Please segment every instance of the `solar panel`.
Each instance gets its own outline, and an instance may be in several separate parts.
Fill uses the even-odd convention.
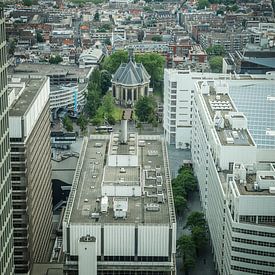
[[[229,93],[238,110],[246,115],[248,122],[248,128],[253,137],[254,140],[259,148],[271,148],[275,149],[275,135],[270,135],[270,131],[275,131],[275,100],[272,100],[275,96],[274,82],[265,83],[261,82],[253,83],[254,82],[240,83],[234,83],[233,81],[229,83]]]

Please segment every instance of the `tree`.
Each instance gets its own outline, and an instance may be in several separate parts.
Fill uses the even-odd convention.
[[[201,212],[193,212],[188,216],[186,226],[190,228],[191,230],[195,227],[199,227],[204,228],[206,227],[206,222],[204,216],[205,215]]]
[[[149,121],[152,116],[155,115],[156,102],[154,98],[151,96],[140,97],[136,104],[135,109],[135,113],[137,117],[140,122],[151,122]]]
[[[179,213],[180,212],[184,211],[187,206],[187,201],[184,196],[180,195],[175,195],[174,199],[174,203],[176,211],[177,212]]]
[[[139,29],[137,34],[137,38],[140,43],[144,38],[144,36],[145,34],[143,29]]]
[[[98,22],[99,20],[100,22],[100,16],[98,11],[96,11],[96,14],[95,12],[93,20]]]
[[[41,33],[42,32],[37,32],[36,36],[37,34],[37,42],[39,43],[43,43],[44,41],[44,39]]]
[[[105,59],[103,63],[103,69],[107,70],[108,71],[112,74],[114,74],[120,65],[122,63],[126,63],[128,59],[128,54],[126,51],[121,50],[114,52],[114,53],[106,58]]]
[[[23,5],[28,6],[32,6],[33,2],[32,0],[23,0]]]
[[[205,9],[205,7],[208,8],[209,7],[209,3],[208,0],[199,0],[197,8],[200,10],[201,9]]]
[[[99,69],[97,68],[95,68],[92,72],[92,73],[89,80],[89,87],[91,88],[93,87],[100,90],[101,88],[101,73]]]
[[[207,54],[213,56],[224,56],[226,52],[223,46],[221,45],[213,45],[215,46],[208,47],[206,50]]]
[[[103,94],[107,94],[106,93],[109,89],[110,86],[111,88],[111,84],[112,76],[107,70],[102,70],[100,73],[100,82],[101,90]]]
[[[152,37],[152,41],[154,41],[159,42],[163,40],[162,37],[163,36],[157,35],[156,35]]]
[[[200,250],[204,248],[207,244],[208,238],[207,239],[206,227],[194,226],[191,231],[192,238],[195,244],[197,250]]]
[[[113,114],[115,107],[114,98],[111,93],[112,92],[108,92],[103,98],[102,104],[102,108],[104,115],[107,119],[109,117]]]
[[[88,88],[88,92],[86,97],[87,103],[86,101],[85,109],[89,116],[92,117],[95,115],[97,110],[100,105],[100,101],[101,95],[96,86],[94,86],[90,85]]]
[[[63,125],[64,127],[68,132],[72,132],[73,130],[73,124],[71,120],[68,116],[65,116],[63,120]]]
[[[164,70],[165,58],[159,54],[157,53],[147,53],[143,54],[137,54],[136,57],[136,62],[138,63],[142,63],[145,68],[150,76],[151,76],[151,83],[153,87],[154,91],[158,89],[159,90],[163,89],[162,88]]]
[[[111,42],[110,37],[109,39],[108,37],[104,39],[104,44],[110,46],[111,44]]]
[[[187,271],[195,266],[196,256],[196,249],[195,244],[192,238],[192,236],[187,235],[183,235],[178,239],[177,244],[177,248],[179,252],[183,259],[183,267],[185,271]]]
[[[87,129],[88,121],[86,117],[82,114],[81,114],[77,120],[77,124],[79,125],[82,132],[83,132]]]
[[[63,58],[61,56],[57,55],[55,56],[51,56],[49,60],[49,63],[52,64],[58,64],[63,61]]]
[[[210,67],[212,71],[212,72],[216,73],[220,73],[222,72],[222,68],[223,58],[222,56],[214,56],[210,58],[209,63]]]

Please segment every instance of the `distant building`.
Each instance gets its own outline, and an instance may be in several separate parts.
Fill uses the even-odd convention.
[[[136,63],[134,59],[133,53],[133,49],[129,49],[129,59],[128,63],[122,63],[113,76],[112,81],[112,93],[116,100],[120,105],[127,106],[133,106],[138,99],[143,96],[149,96],[152,91],[149,87],[150,81],[150,76],[144,67],[142,63]]]
[[[160,136],[139,136],[135,133],[127,133],[127,123],[123,120],[121,133],[113,133],[109,136],[99,135],[89,140],[85,137],[84,139],[70,195],[64,216],[63,229],[63,248],[65,255],[64,274],[77,274],[81,275],[90,274],[152,274],[175,275],[176,229],[176,223],[168,165],[167,150],[164,142]]]
[[[96,65],[99,65],[102,60],[104,56],[102,50],[100,49],[90,49],[83,51],[79,58],[79,68],[83,68],[92,67]]]
[[[248,48],[243,51],[237,51],[229,56],[229,58],[224,59],[223,70],[224,72],[228,72],[231,64],[233,64],[234,72],[242,74],[264,74],[270,71],[275,71],[275,47],[267,49],[263,49],[260,47],[254,47],[250,49]]]
[[[5,29],[5,21],[3,9],[0,7],[0,83],[0,149],[1,147],[0,154],[0,274],[5,274],[10,275],[14,274],[14,266],[13,259],[14,255],[13,244],[13,235],[12,212],[12,198],[11,177],[10,154],[9,135],[8,112],[7,66],[6,34]]]
[[[31,270],[33,263],[44,262],[48,261],[48,252],[50,245],[52,230],[52,200],[51,177],[51,157],[50,134],[49,85],[49,79],[45,77],[41,78],[23,80],[24,85],[19,89],[19,83],[10,89],[10,105],[9,115],[10,133],[11,153],[13,209],[14,243],[14,253],[15,269],[16,273],[27,273]]]

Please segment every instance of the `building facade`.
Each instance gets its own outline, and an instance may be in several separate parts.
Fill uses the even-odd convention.
[[[14,274],[13,253],[14,253],[13,246],[13,236],[12,213],[12,200],[11,177],[10,154],[9,136],[8,113],[8,101],[7,78],[7,57],[6,44],[5,21],[3,11],[0,6],[0,274],[8,274],[6,275]]]
[[[9,121],[10,125],[11,161],[12,172],[13,204],[14,246],[15,254],[14,258],[15,264],[15,270],[17,274],[28,274],[32,268],[33,263],[47,262],[48,252],[52,230],[52,201],[51,178],[51,156],[50,133],[49,85],[49,79],[45,77],[41,78],[27,79],[25,83],[25,88],[20,90],[15,96],[11,102]]]
[[[108,275],[121,274],[175,275],[176,225],[166,146],[164,142],[160,136],[142,136],[138,137],[136,133],[127,133],[127,123],[124,122],[121,133],[113,133],[109,136],[94,136],[91,140],[84,139],[70,195],[64,216],[63,227],[63,248],[65,255],[64,274],[103,274]]]
[[[229,88],[227,83],[208,81],[198,81],[195,85],[195,90],[192,131],[192,147],[191,147],[193,167],[199,183],[200,197],[208,224],[210,233],[216,267],[219,274],[274,274],[275,266],[274,254],[275,250],[274,243],[275,230],[274,223],[275,218],[274,214],[275,202],[274,198],[275,178],[274,164],[266,162],[257,162],[257,147],[247,127],[247,120],[244,114],[236,110],[234,103],[229,95]]]

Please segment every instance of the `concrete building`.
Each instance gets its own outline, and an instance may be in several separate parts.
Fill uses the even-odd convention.
[[[79,58],[79,66],[80,68],[93,67],[100,64],[104,57],[104,55],[101,49],[90,49],[83,51]]]
[[[274,88],[275,80],[275,74],[271,72],[264,75],[249,75],[202,73],[192,72],[188,70],[180,70],[166,69],[164,73],[164,105],[163,122],[166,140],[169,144],[173,144],[178,148],[185,148],[187,144],[192,146],[191,141],[191,133],[193,121],[193,104],[194,84],[199,80],[215,81],[213,80],[221,81],[226,80],[229,85],[229,93],[234,99],[234,103],[237,107],[238,111],[244,112],[248,120],[248,128],[252,135],[257,145],[257,156],[258,160],[271,159],[275,149],[275,142],[272,130],[275,130],[275,122],[273,118],[275,115],[275,107],[272,99],[275,95]]]
[[[113,76],[112,81],[112,90],[113,96],[120,105],[129,106],[133,106],[138,99],[143,96],[149,96],[152,91],[149,87],[150,81],[150,76],[144,67],[142,63],[136,63],[134,59],[132,47],[129,51],[129,59],[128,63],[122,63]]]
[[[73,109],[76,102],[77,102],[77,106],[82,107],[85,102],[85,94],[87,90],[88,83],[93,67],[89,68],[78,68],[78,66],[70,65],[70,66],[39,64],[30,64],[24,63],[18,65],[11,73],[12,77],[26,78],[30,76],[35,78],[38,77],[48,76],[50,79],[50,109],[55,110],[60,108],[64,108]]]
[[[10,94],[9,94],[11,106],[9,112],[11,155],[11,163],[12,171],[11,175],[12,189],[14,240],[14,251],[15,270],[17,274],[29,274],[34,262],[38,263],[44,262],[48,260],[48,252],[52,230],[52,201],[51,178],[51,157],[50,134],[49,86],[49,79],[45,77],[42,78],[30,79],[25,80],[21,88],[10,88]]]
[[[201,201],[209,227],[216,267],[219,274],[274,274],[275,266],[274,256],[275,252],[274,242],[275,232],[274,221],[275,197],[275,174],[274,163],[262,162],[257,162],[257,147],[248,128],[246,116],[237,110],[229,94],[229,84],[224,82],[209,80],[198,80],[195,85],[191,145],[193,167],[199,183]]]
[[[165,143],[160,136],[139,136],[135,133],[127,133],[127,122],[123,121],[121,133],[113,133],[109,136],[103,135],[93,136],[90,140],[84,139],[74,179],[63,222],[63,247],[65,254],[64,270],[65,274],[162,274],[175,274],[176,224],[166,148]]]
[[[5,274],[9,275],[14,274],[13,252],[14,254],[13,245],[13,236],[12,213],[12,199],[11,178],[10,155],[9,135],[8,114],[8,102],[7,79],[7,62],[6,41],[5,24],[4,13],[0,6],[0,149],[1,147],[0,154],[0,274]]]

